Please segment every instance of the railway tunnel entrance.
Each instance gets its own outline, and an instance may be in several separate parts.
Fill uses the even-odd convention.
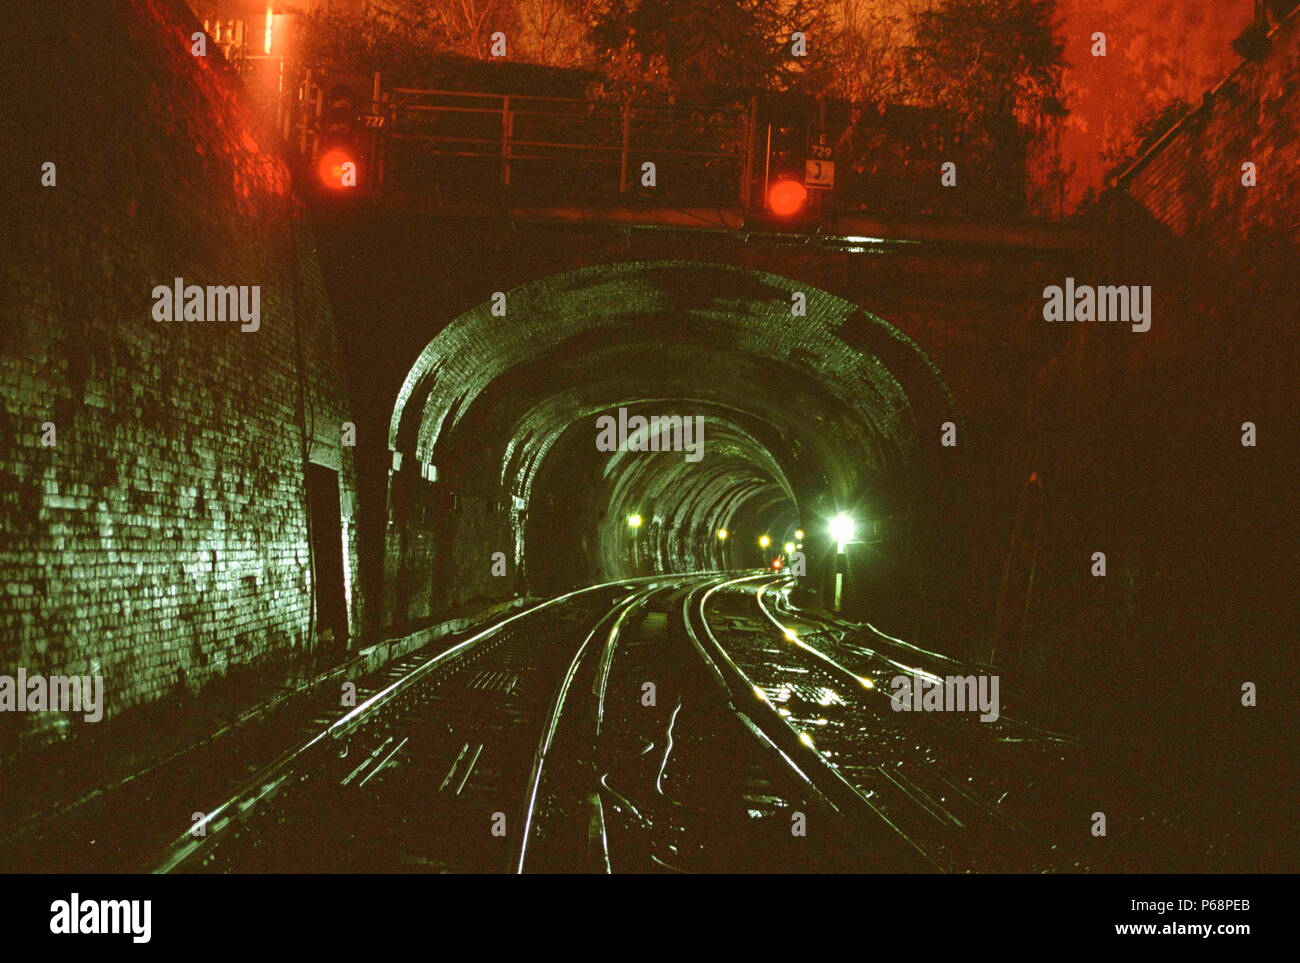
[[[781,566],[805,575],[801,584],[828,604],[836,570],[849,580],[840,600],[846,611],[871,609],[873,618],[900,620],[915,616],[919,592],[943,561],[944,528],[955,519],[954,450],[941,446],[942,425],[960,418],[941,372],[921,346],[888,322],[833,294],[784,277],[736,266],[679,261],[604,264],[556,275],[499,294],[458,317],[429,343],[409,371],[392,414],[385,602],[394,620],[415,619],[458,600],[511,590],[542,595],[583,583],[643,574]],[[830,521],[840,516],[854,520],[854,533],[842,547],[831,538]]]

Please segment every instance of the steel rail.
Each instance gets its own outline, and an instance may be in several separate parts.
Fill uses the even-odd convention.
[[[916,645],[888,635],[870,623],[855,623],[839,618],[829,618],[791,606],[790,610],[794,618],[844,631],[860,631],[867,630],[891,643],[966,671],[976,666],[943,654],[935,653]],[[1034,725],[1017,718],[1000,713],[997,720],[1047,740],[1076,747],[1082,744],[1075,736]],[[864,645],[854,645],[872,656],[882,659],[901,671],[915,674],[931,682],[944,682],[941,677],[916,667],[909,667],[876,650]],[[797,644],[835,669],[861,681],[861,677],[802,640],[794,639]],[[786,628],[768,612],[761,596],[773,587],[766,586],[756,592],[756,600],[766,616],[779,628]]]
[[[581,595],[662,580],[663,576],[643,576],[603,583],[574,590],[525,609],[487,627],[468,638],[438,653],[374,694],[322,729],[259,770],[243,782],[220,804],[205,812],[203,817],[165,847],[162,854],[148,869],[155,873],[171,872],[211,847],[232,824],[236,815],[246,812],[270,799],[285,781],[291,769],[312,754],[353,730],[371,715],[435,670],[513,623]]]
[[[526,789],[523,810],[523,823],[517,855],[512,861],[514,865],[513,873],[520,874],[524,872],[533,821],[547,756],[552,745],[569,692],[588,646],[603,626],[613,621],[606,645],[611,647],[617,637],[617,628],[630,611],[643,604],[654,594],[664,589],[663,585],[651,585],[614,605],[597,620],[576,651],[553,697],[535,754]]]
[[[689,593],[683,604],[683,616],[688,635],[716,679],[731,696],[733,708],[755,729],[762,731],[766,742],[778,748],[795,773],[845,818],[855,813],[878,820],[900,840],[932,870],[943,871],[943,867],[871,800],[825,760],[821,753],[801,740],[790,725],[776,713],[765,693],[755,685],[735,662],[710,628],[705,608],[710,597],[718,591],[749,581],[783,579],[766,574],[744,576],[715,582],[709,587]],[[738,707],[742,692],[750,694],[768,711],[750,715]],[[699,633],[691,622],[698,618]]]

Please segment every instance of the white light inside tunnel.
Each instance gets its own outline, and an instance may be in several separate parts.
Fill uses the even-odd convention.
[[[833,540],[837,542],[839,552],[843,552],[843,546],[854,538],[855,530],[855,524],[852,518],[842,513],[835,516],[830,523],[830,534]]]
[[[767,548],[771,543],[771,538],[765,534],[759,537],[758,544],[763,548]]]
[[[630,514],[627,520],[629,527],[636,529],[642,526],[643,520],[642,516],[639,514]]]
[[[787,542],[784,546],[785,554],[792,554],[795,550],[795,544],[792,542]]]
[[[804,533],[802,529],[797,529],[794,534],[796,541],[802,541],[804,538]]]
[[[717,532],[717,538],[720,540],[725,540],[728,536],[728,532],[726,528],[720,528]]]

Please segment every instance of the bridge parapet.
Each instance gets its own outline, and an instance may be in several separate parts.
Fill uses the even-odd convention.
[[[526,195],[535,202],[593,199],[750,206],[754,168],[756,105],[702,105],[614,102],[595,99],[381,86],[380,77],[308,74],[293,100],[285,122],[285,132],[314,167],[331,151],[341,151],[360,167],[355,185],[327,183],[330,188],[353,186],[372,192],[389,189],[484,199]]]

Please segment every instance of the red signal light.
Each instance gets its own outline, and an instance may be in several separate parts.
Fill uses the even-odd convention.
[[[777,571],[778,571],[782,568],[783,562],[781,558],[775,558],[772,563],[772,568]]]
[[[358,167],[354,158],[345,151],[338,149],[331,149],[322,154],[318,162],[317,172],[322,184],[331,189],[344,189],[356,187]]]
[[[788,216],[798,213],[807,200],[807,191],[803,184],[794,180],[783,180],[777,182],[770,187],[768,195],[768,204],[771,211],[780,216]]]

